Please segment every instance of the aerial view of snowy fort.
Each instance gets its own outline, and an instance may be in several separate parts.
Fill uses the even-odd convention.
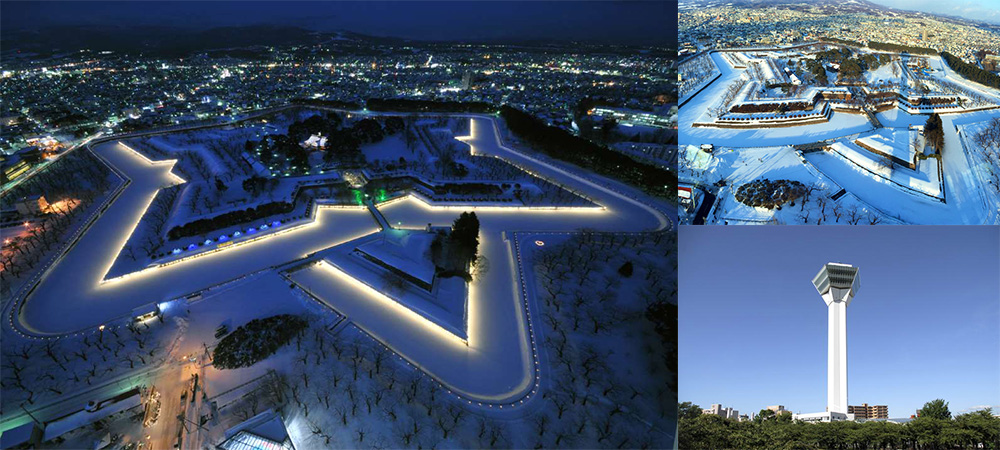
[[[681,62],[679,143],[680,213],[683,224],[997,224],[1000,218],[1000,90],[965,79],[955,68],[968,64],[949,54],[924,54],[872,49],[855,42],[828,40],[776,47],[721,49],[696,53]]]
[[[2,448],[40,444],[44,448],[543,448],[568,447],[668,448],[674,445],[676,406],[676,324],[676,268],[673,206],[636,188],[536,152],[496,113],[401,113],[297,103],[255,111],[215,123],[201,123],[96,137],[3,194],[27,218],[12,225],[3,256]],[[846,157],[856,157],[855,146],[868,145],[915,164],[906,189],[871,183],[901,196],[915,189],[932,200],[942,198],[936,152],[898,153],[897,140],[910,141],[906,128],[891,128],[836,143]],[[979,218],[971,189],[956,203],[913,201],[913,212]],[[838,126],[861,132],[866,117],[837,114]],[[781,147],[760,154],[771,168],[785,164]],[[718,162],[704,173],[730,177]],[[821,153],[824,164],[838,164],[834,155]],[[866,204],[850,194],[850,205]],[[741,76],[724,68],[728,80]]]

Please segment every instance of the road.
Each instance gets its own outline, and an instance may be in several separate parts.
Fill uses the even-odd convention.
[[[15,180],[11,180],[0,188],[0,193],[5,193],[9,190],[19,185],[34,176],[42,172],[57,160],[70,152],[82,147],[85,147],[88,143],[104,134],[104,132],[98,132],[98,133],[85,139],[66,150],[34,166]]]
[[[703,190],[704,197],[693,221],[693,225],[705,225],[705,219],[710,211],[716,200],[716,195],[707,190]]]
[[[193,374],[203,376],[202,369],[198,363],[189,361],[171,367],[169,370],[164,370],[152,381],[160,395],[160,409],[158,420],[145,430],[151,444],[151,449],[163,449],[172,448],[177,441],[179,431],[183,428],[177,416],[183,413],[187,419],[195,420],[189,412],[193,396],[191,390]]]
[[[120,376],[99,385],[73,393],[61,396],[58,400],[42,405],[26,405],[27,413],[22,409],[9,411],[5,411],[0,422],[0,430],[8,430],[32,421],[32,415],[37,421],[45,422],[62,416],[70,412],[84,408],[89,401],[107,399],[141,386],[150,386],[161,371],[169,371],[174,365],[168,365],[145,369]]]

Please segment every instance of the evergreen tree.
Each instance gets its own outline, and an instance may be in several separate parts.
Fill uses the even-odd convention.
[[[937,113],[933,113],[928,119],[924,128],[924,134],[928,142],[938,153],[942,152],[944,144],[944,134],[943,123],[940,117]]]
[[[618,269],[618,273],[622,276],[626,278],[630,277],[633,273],[633,265],[631,261],[627,261]]]
[[[955,72],[972,81],[995,88],[1000,88],[1000,76],[988,71],[981,69],[975,65],[967,63],[959,58],[947,52],[942,52],[941,55],[946,62]]]
[[[454,265],[454,269],[465,271],[477,255],[479,242],[478,238],[479,228],[479,221],[474,212],[464,212],[454,221],[451,233],[449,237],[449,253]]]
[[[918,410],[918,417],[925,417],[941,419],[951,419],[951,414],[948,407],[948,403],[942,399],[936,399],[929,402],[925,403],[924,407]]]

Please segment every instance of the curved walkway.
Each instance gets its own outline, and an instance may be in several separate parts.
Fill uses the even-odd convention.
[[[307,283],[319,297],[408,361],[434,376],[445,388],[467,400],[501,405],[505,402],[521,402],[534,392],[540,379],[536,341],[530,319],[530,298],[531,286],[519,286],[521,267],[517,244],[509,241],[513,230],[567,232],[585,228],[626,233],[665,230],[672,224],[660,210],[563,168],[503,146],[494,118],[473,116],[470,136],[464,139],[476,153],[492,155],[532,169],[535,174],[583,192],[603,206],[604,210],[535,210],[528,208],[468,207],[459,209],[477,211],[481,224],[481,251],[490,261],[491,270],[471,286],[468,306],[469,346],[450,341],[440,332],[379,301],[378,296],[361,288],[350,277],[342,276],[321,265],[294,273],[296,282]],[[15,321],[29,335],[54,337],[86,329],[127,314],[140,305],[171,299],[256,271],[272,267],[374,232],[380,228],[365,209],[318,208],[315,222],[273,237],[110,282],[101,281],[159,189],[180,182],[170,171],[174,162],[152,162],[110,141],[97,146],[93,150],[133,181],[63,259],[53,265],[26,300]],[[450,224],[456,215],[455,207],[434,207],[413,198],[378,207],[389,223],[402,223],[403,228]]]

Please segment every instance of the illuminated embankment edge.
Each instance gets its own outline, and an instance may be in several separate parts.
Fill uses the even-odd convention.
[[[477,403],[481,406],[492,408],[503,409],[505,405],[509,408],[519,406],[536,394],[541,380],[538,354],[534,331],[530,321],[530,306],[526,289],[523,279],[523,268],[520,262],[520,249],[516,237],[517,233],[514,233],[515,238],[513,243],[508,242],[508,250],[513,267],[517,267],[517,273],[512,272],[513,283],[521,282],[522,288],[522,293],[514,297],[519,297],[523,303],[518,305],[519,310],[517,316],[522,325],[519,330],[523,337],[526,332],[529,335],[532,358],[525,360],[529,363],[524,366],[529,367],[534,366],[534,382],[532,383],[531,371],[527,370],[524,377],[527,383],[522,383],[524,387],[521,392],[526,391],[529,386],[531,388],[530,392],[523,393],[523,395],[513,395],[499,401],[490,402],[491,398],[481,398],[486,400],[485,403],[472,398],[465,398],[459,393],[446,386],[438,380],[441,387],[446,389],[448,392],[461,397],[470,404]],[[518,152],[507,147],[502,144],[500,133],[494,118],[475,115],[462,114],[458,116],[473,118],[487,119],[492,121],[498,146],[508,151],[535,163],[543,165],[562,174],[592,187],[611,194],[621,199],[637,205],[643,208],[654,215],[659,221],[660,225],[656,230],[662,230],[668,226],[670,222],[666,215],[662,212],[636,199],[631,198],[609,187],[601,185],[568,172],[567,171]],[[464,206],[460,205],[435,205],[429,204],[427,200],[419,196],[409,195],[429,208],[435,209],[439,208],[444,209],[475,209],[508,210],[512,209],[531,210],[544,210],[553,211],[565,209],[573,209],[583,211],[590,211],[597,212],[605,210],[604,206],[590,207],[551,207],[511,206],[482,206],[478,207],[473,205]],[[200,256],[204,256],[210,252],[207,252],[196,255],[192,255],[187,258],[181,258],[184,260]],[[275,232],[258,237],[262,239],[276,235]],[[177,161],[173,160],[157,162],[172,165]],[[293,231],[303,225],[284,230],[284,232]],[[475,314],[474,307],[470,306],[470,315]],[[166,264],[176,264],[182,260],[176,260]],[[530,172],[539,177],[547,180],[549,178]],[[222,249],[216,249],[213,251],[219,251],[234,247],[230,246]],[[105,140],[103,138],[100,142],[105,142],[115,137],[111,137]],[[401,307],[402,305],[392,300],[392,303]],[[317,204],[314,209],[314,211],[322,206]],[[390,200],[390,202],[399,201],[400,198]],[[183,183],[183,180],[171,173],[175,177]],[[74,333],[63,333],[61,336],[69,335]],[[144,157],[142,157],[152,164],[156,164]],[[504,402],[509,399],[513,399],[508,403]],[[141,211],[145,212],[149,205]],[[470,286],[470,297],[472,294],[472,289]],[[526,353],[522,357],[529,358]],[[474,339],[471,334],[470,332],[470,339]],[[516,166],[512,161],[507,161]],[[412,364],[407,359],[407,364]],[[56,336],[48,336],[48,338],[52,338]],[[381,206],[389,203],[384,202]],[[380,345],[386,346],[379,341]],[[90,144],[95,144],[99,142],[93,142]],[[470,302],[471,305],[476,302]],[[355,281],[352,277],[348,277]]]

